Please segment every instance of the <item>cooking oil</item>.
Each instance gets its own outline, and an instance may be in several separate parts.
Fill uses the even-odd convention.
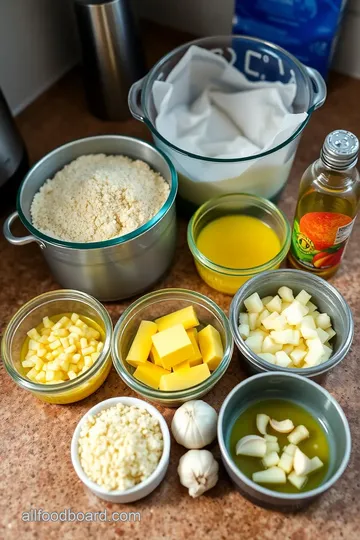
[[[335,130],[326,137],[319,159],[312,164],[305,172],[301,180],[297,205],[293,226],[291,247],[289,255],[290,265],[298,269],[310,271],[326,279],[335,274],[339,267],[350,235],[352,230],[358,209],[360,196],[359,174],[355,166],[357,162],[359,149],[359,142],[356,136],[348,131]]]

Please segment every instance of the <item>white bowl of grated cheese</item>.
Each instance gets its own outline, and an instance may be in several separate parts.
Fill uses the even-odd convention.
[[[151,493],[162,481],[168,468],[170,456],[170,433],[165,420],[155,407],[140,399],[129,397],[116,397],[101,402],[94,406],[82,417],[75,430],[71,444],[71,458],[76,473],[85,486],[101,499],[116,503],[129,503],[143,498]]]

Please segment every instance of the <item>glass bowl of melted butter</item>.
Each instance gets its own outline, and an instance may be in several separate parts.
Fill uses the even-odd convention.
[[[268,200],[252,195],[239,193],[224,195],[210,200],[200,207],[192,217],[189,223],[187,236],[189,248],[192,253],[197,270],[200,276],[210,287],[224,293],[232,295],[250,278],[261,272],[278,268],[286,256],[290,246],[291,232],[289,222],[281,210]]]

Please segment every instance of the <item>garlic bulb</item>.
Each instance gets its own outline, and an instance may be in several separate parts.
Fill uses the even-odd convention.
[[[209,444],[216,438],[217,418],[217,414],[215,409],[202,400],[193,400],[185,403],[176,411],[172,421],[171,428],[175,440],[186,448],[191,449],[200,449]]]
[[[219,467],[217,462],[209,450],[190,450],[180,458],[178,468],[178,472],[181,484],[189,489],[189,495],[194,498],[198,497],[216,485],[218,478],[218,471]]]

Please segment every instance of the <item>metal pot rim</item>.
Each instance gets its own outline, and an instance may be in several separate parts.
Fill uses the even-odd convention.
[[[173,205],[178,189],[177,173],[170,159],[160,150],[153,145],[139,138],[120,135],[107,134],[81,138],[73,140],[56,148],[44,156],[32,166],[24,178],[18,191],[16,205],[20,220],[29,232],[33,234],[36,239],[48,244],[65,248],[81,250],[92,249],[107,248],[126,243],[137,238],[152,228],[166,215]],[[156,215],[142,226],[127,234],[104,241],[94,242],[83,242],[79,243],[60,240],[47,235],[38,230],[26,217],[23,212],[20,201],[22,192],[26,184],[37,171],[37,170],[45,161],[53,159],[59,151],[69,148],[76,143],[80,143],[92,140],[103,140],[105,139],[114,139],[120,141],[129,140],[149,147],[160,155],[166,163],[169,168],[171,179],[170,192],[167,199]]]

